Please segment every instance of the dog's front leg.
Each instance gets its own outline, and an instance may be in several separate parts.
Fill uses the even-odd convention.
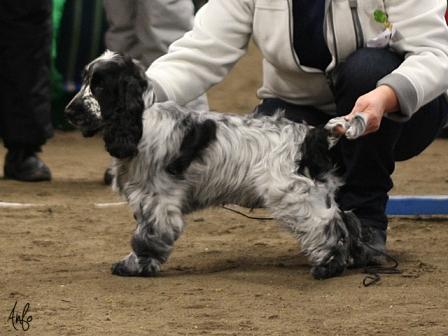
[[[116,275],[125,276],[155,276],[160,270],[160,265],[167,260],[172,250],[174,243],[180,235],[184,227],[184,223],[180,209],[172,204],[164,204],[151,202],[150,206],[146,206],[144,210],[137,212],[136,217],[138,224],[131,241],[131,245],[133,250],[127,257],[112,266],[112,273]]]

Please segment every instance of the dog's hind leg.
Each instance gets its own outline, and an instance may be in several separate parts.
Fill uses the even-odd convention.
[[[326,192],[325,186],[313,185],[292,182],[286,189],[271,190],[267,204],[275,217],[296,235],[304,252],[308,257],[312,265],[311,273],[316,278],[322,279],[340,275],[347,266],[349,243],[348,232],[340,212],[330,193]]]
[[[180,208],[169,202],[164,202],[160,196],[150,199],[135,215],[137,222],[137,227],[132,237],[131,244],[133,251],[125,258],[112,266],[112,273],[116,275],[125,276],[154,276],[159,272],[161,264],[167,260],[172,250],[174,243],[178,238],[183,230],[184,224]]]

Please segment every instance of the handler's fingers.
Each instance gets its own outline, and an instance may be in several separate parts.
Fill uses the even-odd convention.
[[[366,113],[362,112],[357,112],[353,114],[351,114],[351,119],[349,123],[350,125],[348,129],[346,130],[345,134],[346,138],[352,140],[358,138],[366,133],[368,122],[368,117]]]
[[[366,133],[367,128],[368,124],[368,117],[366,113],[362,112],[355,112],[345,116],[330,119],[325,126],[325,129],[329,130],[333,136],[339,137],[345,134],[346,138],[352,140],[358,138]]]
[[[329,131],[333,136],[338,137],[344,135],[346,131],[350,126],[349,122],[345,116],[343,117],[338,117],[330,119],[325,126],[325,129]]]
[[[346,130],[343,126],[339,125],[336,125],[333,129],[332,131],[333,135],[337,136],[341,136],[345,134]]]

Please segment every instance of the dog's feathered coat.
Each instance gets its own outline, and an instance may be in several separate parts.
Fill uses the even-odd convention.
[[[313,266],[312,274],[319,279],[340,274],[350,262],[350,252],[353,242],[345,222],[351,222],[349,227],[353,227],[353,219],[340,211],[334,197],[340,181],[333,173],[329,152],[329,135],[327,131],[288,121],[281,116],[254,118],[217,113],[192,111],[170,102],[153,104],[151,85],[140,66],[128,58],[110,52],[88,65],[82,89],[67,107],[67,115],[71,121],[87,132],[101,124],[105,127],[104,137],[106,148],[115,159],[114,166],[114,186],[129,202],[138,224],[131,242],[133,251],[113,267],[113,273],[120,275],[153,275],[159,271],[161,263],[165,262],[184,227],[183,215],[197,209],[230,203],[250,208],[267,207],[274,217],[296,236]],[[79,116],[89,110],[76,107],[97,98],[101,112],[94,111],[88,116]]]

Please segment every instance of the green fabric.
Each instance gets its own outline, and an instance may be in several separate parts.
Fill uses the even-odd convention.
[[[75,86],[75,80],[76,66],[77,58],[79,50],[81,34],[82,17],[83,11],[83,1],[75,0],[73,10],[73,24],[71,34],[71,40],[67,62],[67,69],[65,73],[65,81]]]
[[[57,39],[65,2],[65,0],[53,0],[52,25],[53,32],[52,37],[51,57],[52,59],[51,67],[52,79],[52,84],[53,96],[60,94],[63,87],[63,83],[62,76],[57,69],[55,65],[56,58],[57,54]]]
[[[64,109],[66,105],[72,98],[76,91],[76,88],[79,83],[82,64],[86,64],[96,57],[104,50],[103,37],[105,27],[105,23],[102,5],[102,0],[53,0],[53,32],[52,59],[52,107],[53,123],[56,128],[63,129],[72,129],[64,117]]]
[[[53,31],[52,52],[52,58],[54,59],[56,58],[57,50],[56,42],[63,13],[65,2],[65,0],[53,0],[53,10],[52,15]]]

